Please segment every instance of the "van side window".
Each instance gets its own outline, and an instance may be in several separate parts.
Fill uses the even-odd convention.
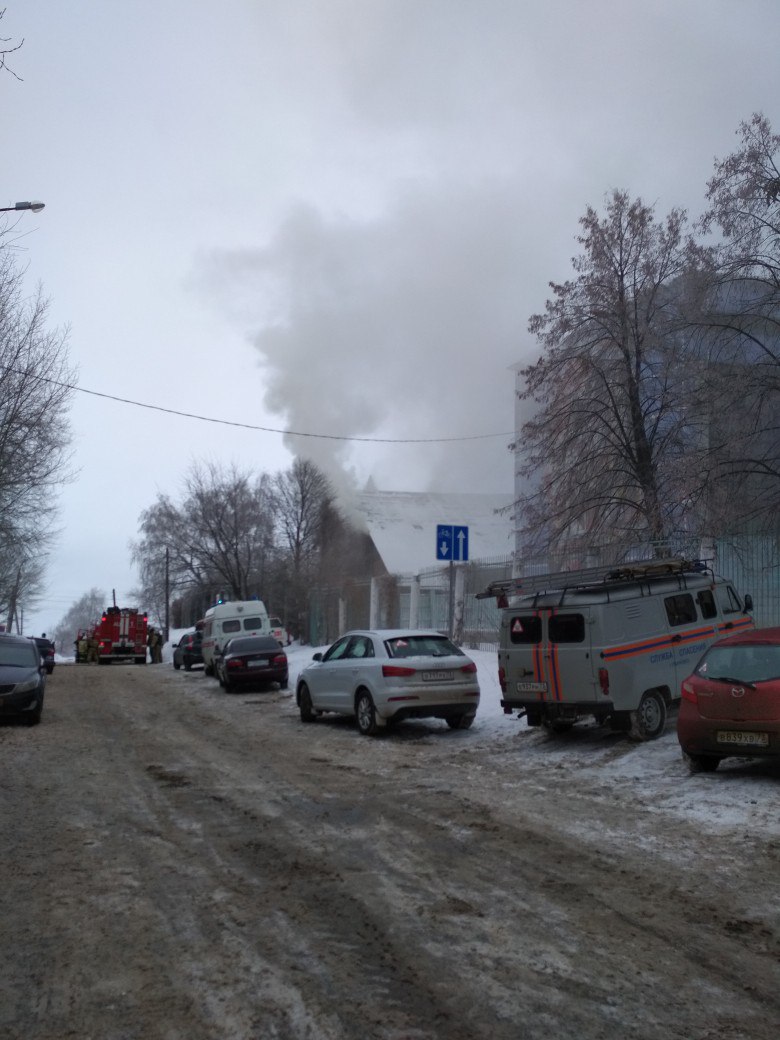
[[[243,625],[245,631],[249,631],[262,630],[263,626],[263,620],[259,617],[248,617],[244,618]]]
[[[672,626],[676,626],[697,621],[697,615],[694,601],[692,595],[686,593],[665,598],[664,603],[669,623]]]
[[[237,619],[232,619],[226,620],[222,623],[222,630],[224,634],[240,631],[240,621]]]
[[[541,642],[541,619],[533,615],[515,616],[510,619],[509,626],[510,640],[512,644],[535,644]]]
[[[724,615],[728,614],[741,612],[742,608],[738,598],[731,586],[727,585],[716,586],[716,592],[718,601],[721,611]]]
[[[558,644],[563,643],[579,643],[585,640],[585,629],[584,616],[580,614],[558,614],[550,617],[548,621],[548,633],[550,642]]]
[[[697,595],[697,600],[701,614],[704,619],[710,619],[717,616],[717,609],[714,597],[711,590],[702,590]]]

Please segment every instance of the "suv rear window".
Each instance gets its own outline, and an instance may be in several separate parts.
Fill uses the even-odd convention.
[[[428,657],[465,656],[462,650],[444,636],[436,635],[410,635],[390,639],[385,642],[389,657],[396,658],[415,657],[419,656]]]
[[[510,640],[512,644],[535,644],[541,642],[541,618],[534,615],[525,615],[521,616],[513,616],[509,622],[509,626]]]

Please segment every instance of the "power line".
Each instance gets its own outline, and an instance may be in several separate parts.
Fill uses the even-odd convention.
[[[66,389],[132,406],[211,423],[270,433],[318,439],[325,439],[348,442],[402,444],[430,444],[475,441],[503,437],[515,437],[515,431],[465,436],[430,438],[385,438],[350,436],[316,433],[269,427],[209,417],[124,398],[118,396],[87,389],[74,384],[65,383],[42,376],[36,376],[41,380]]]

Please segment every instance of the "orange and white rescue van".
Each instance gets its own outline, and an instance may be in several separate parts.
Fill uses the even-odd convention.
[[[133,661],[139,664],[145,664],[147,656],[147,615],[134,608],[121,608],[115,605],[107,608],[95,628],[94,635],[98,642],[98,664],[108,664],[114,661]]]
[[[714,575],[704,564],[676,557],[641,561],[623,565],[509,579],[493,582],[478,598],[497,597],[501,612],[498,663],[504,713],[524,715],[529,726],[544,725],[557,732],[569,729],[579,718],[594,717],[599,724],[609,723],[614,730],[630,732],[636,739],[655,739],[663,733],[670,704],[679,700],[681,685],[710,643],[719,637],[754,627],[751,596],[740,597],[729,580]]]

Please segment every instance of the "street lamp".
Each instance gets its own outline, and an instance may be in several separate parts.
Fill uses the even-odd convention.
[[[5,207],[0,207],[0,212],[30,210],[37,213],[41,211],[45,206],[44,202],[36,201],[24,201],[18,202],[13,206]]]

